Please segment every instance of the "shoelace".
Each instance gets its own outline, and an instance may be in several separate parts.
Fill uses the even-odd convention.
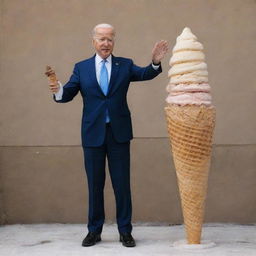
[[[96,234],[91,232],[88,234],[88,238],[93,238],[97,235]]]
[[[129,241],[133,240],[133,238],[131,234],[124,234],[123,237],[123,239],[127,241],[128,239]]]

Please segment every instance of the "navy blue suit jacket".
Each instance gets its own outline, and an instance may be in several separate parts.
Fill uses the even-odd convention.
[[[106,96],[103,93],[97,81],[95,66],[95,56],[75,64],[73,73],[69,81],[63,86],[63,95],[62,100],[54,100],[57,102],[63,103],[71,101],[77,94],[80,90],[83,100],[83,105],[82,127],[81,131],[82,135],[82,147],[93,147],[102,145],[104,141],[106,124],[105,126],[105,120],[106,108],[108,108],[113,134],[117,142],[127,142],[133,138],[131,117],[126,98],[130,82],[135,81],[142,81],[152,79],[162,72],[161,66],[157,71],[153,69],[151,64],[146,67],[139,67],[133,64],[133,60],[125,58],[112,56],[112,66],[108,92]]]

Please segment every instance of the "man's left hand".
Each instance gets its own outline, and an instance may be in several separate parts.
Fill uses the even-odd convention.
[[[157,42],[154,47],[152,51],[152,58],[153,64],[158,65],[159,65],[161,61],[167,52],[169,48],[168,46],[168,42],[166,40],[162,40],[158,42]]]

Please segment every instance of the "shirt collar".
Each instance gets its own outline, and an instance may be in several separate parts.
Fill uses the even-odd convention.
[[[97,66],[100,62],[101,64],[102,59],[103,60],[97,53],[95,59],[96,64]],[[111,63],[112,59],[112,55],[111,55],[106,59],[108,63]]]

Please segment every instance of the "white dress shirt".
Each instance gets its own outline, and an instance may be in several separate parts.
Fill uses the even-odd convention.
[[[95,61],[96,77],[99,84],[100,82],[100,75],[101,67],[103,62],[102,61],[103,59],[97,54],[96,53]],[[108,81],[110,81],[111,72],[112,66],[112,55],[111,55],[106,59],[106,63],[105,63],[108,73]],[[62,99],[63,91],[63,87],[60,81],[58,81],[58,83],[60,86],[60,88],[58,92],[53,94],[55,95],[55,98],[56,100],[60,100]],[[152,62],[152,66],[155,70],[159,70],[158,69],[160,65],[154,65]]]
[[[101,69],[103,62],[102,63],[103,58],[102,58],[97,54],[96,53],[95,61],[96,77],[99,85],[100,83],[100,75]],[[105,64],[108,74],[108,81],[110,81],[110,78],[112,66],[112,55],[110,55],[106,60]]]

